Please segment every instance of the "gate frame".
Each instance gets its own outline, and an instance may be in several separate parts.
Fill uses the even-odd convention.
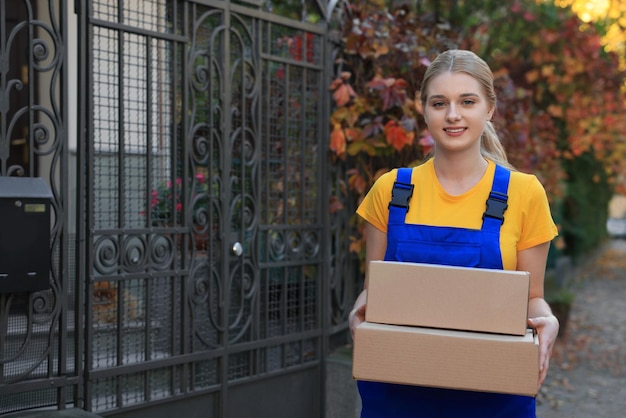
[[[347,247],[349,242],[346,225],[340,223],[349,221],[349,217],[343,213],[333,222],[341,231],[333,234],[330,216],[327,210],[322,210],[323,236],[321,242],[324,249],[323,260],[319,265],[323,269],[319,304],[321,316],[320,338],[321,348],[320,358],[317,362],[320,372],[319,390],[321,399],[320,414],[324,417],[326,368],[326,360],[332,349],[346,343],[348,338],[347,314],[350,309],[356,286],[350,286],[351,279],[344,279],[347,265],[351,273],[355,273],[355,262]],[[319,32],[322,37],[322,53],[326,64],[322,72],[322,78],[328,86],[335,66],[333,61],[329,61],[328,22],[321,28],[306,23],[294,21],[245,6],[231,3],[224,7],[223,2],[208,0],[197,0],[184,3],[196,3],[234,12],[270,23],[285,24],[297,28]],[[76,0],[82,3],[79,13],[79,33],[89,34],[93,24],[86,4],[89,0]],[[79,48],[81,68],[87,68],[94,59],[89,47],[90,41],[88,36],[79,36],[81,44]],[[321,139],[318,144],[324,150],[319,153],[321,160],[321,171],[325,176],[331,167],[328,160],[323,160],[328,150],[328,140]],[[86,407],[91,411],[89,384],[89,374],[86,367],[83,372],[85,376],[82,389]],[[330,95],[326,89],[325,99],[328,105],[322,106],[324,115],[321,121],[326,121],[326,125],[320,127],[320,132],[326,131],[330,113]],[[336,189],[335,180],[331,178],[329,182],[320,181],[321,196],[329,197],[331,189]],[[334,240],[334,248],[347,250],[349,261],[339,260],[340,256],[332,254],[330,242]],[[90,71],[81,70],[80,87],[91,86]],[[90,123],[86,112],[82,112],[80,121],[81,131],[86,133]],[[79,272],[88,272],[90,267],[89,257],[81,256]],[[93,109],[93,103],[88,103],[85,94],[80,94],[79,109]],[[80,160],[88,162],[94,158],[83,148],[85,142],[81,141]],[[169,35],[168,37],[187,50],[188,40],[183,43],[182,35]],[[87,207],[80,206],[78,212],[82,218],[79,223],[86,226],[90,220],[85,217]],[[79,190],[83,192],[88,184],[87,173],[81,172]],[[330,294],[336,287],[342,296],[337,299],[341,302],[333,301]],[[80,241],[84,243],[92,242],[89,234],[81,233]],[[335,306],[340,306],[341,314],[334,314],[330,311]],[[86,196],[79,199],[82,205],[93,200],[93,196],[85,200]],[[205,393],[201,391],[181,397],[194,397]],[[220,389],[222,402],[228,389]],[[335,175],[344,176],[340,169],[335,171]],[[330,16],[333,10],[328,10],[325,15]],[[136,32],[142,34],[143,30],[137,28]],[[90,363],[89,353],[85,365]],[[353,207],[346,201],[346,208]],[[228,380],[221,383],[228,387]],[[338,2],[332,0],[332,8]],[[322,199],[322,205],[329,200]],[[339,48],[336,42],[333,47]],[[88,294],[83,302],[87,302]],[[333,57],[337,53],[332,51]],[[335,269],[330,267],[334,263]]]

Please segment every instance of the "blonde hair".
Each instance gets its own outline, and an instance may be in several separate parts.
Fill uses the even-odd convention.
[[[420,100],[424,109],[426,104],[428,86],[433,78],[441,74],[448,72],[462,72],[468,74],[479,82],[490,105],[496,108],[496,98],[493,74],[487,63],[473,52],[465,50],[448,50],[438,55],[426,70],[420,89]],[[496,163],[511,169],[513,169],[507,158],[505,150],[495,129],[491,121],[487,121],[481,138],[481,154],[486,158]]]

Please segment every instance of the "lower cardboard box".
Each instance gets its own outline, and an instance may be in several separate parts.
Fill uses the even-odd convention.
[[[525,336],[518,336],[380,324],[364,322],[355,331],[355,338],[353,358],[353,379],[413,385],[533,396],[537,396],[539,373],[539,350],[537,336],[530,329]]]

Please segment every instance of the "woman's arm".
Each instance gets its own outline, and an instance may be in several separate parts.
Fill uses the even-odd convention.
[[[373,260],[383,260],[386,252],[387,242],[387,236],[386,232],[381,231],[368,222],[366,222],[365,231],[366,245],[365,276],[364,289],[356,300],[353,309],[350,313],[349,318],[349,324],[352,335],[354,335],[354,331],[365,319],[365,313],[367,297],[368,280],[369,262]]]
[[[549,306],[544,297],[544,279],[547,259],[550,243],[548,242],[525,250],[518,252],[517,257],[517,270],[522,271],[528,271],[530,275],[529,316],[528,324],[537,331],[539,338],[540,353],[539,370],[540,372],[539,383],[540,387],[545,379],[549,366],[552,350],[558,334],[559,328],[559,324],[557,318],[553,315]]]

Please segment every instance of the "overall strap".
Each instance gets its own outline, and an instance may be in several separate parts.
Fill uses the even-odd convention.
[[[389,204],[389,223],[405,223],[405,218],[409,208],[409,202],[413,194],[414,186],[411,182],[412,176],[412,168],[399,168],[397,171],[397,177],[392,190],[392,198]]]
[[[486,209],[483,215],[483,223],[482,230],[495,231],[499,231],[500,228],[504,221],[504,213],[508,207],[507,200],[508,202],[508,188],[510,177],[510,170],[507,169],[499,165],[496,165],[492,189],[486,202]]]

